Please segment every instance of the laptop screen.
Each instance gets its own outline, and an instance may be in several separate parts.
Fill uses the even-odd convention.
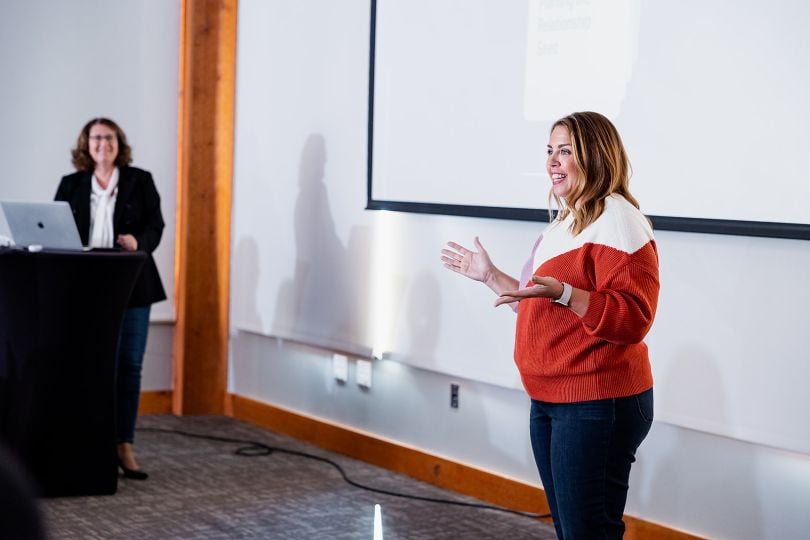
[[[40,246],[46,249],[77,250],[83,249],[76,225],[69,204],[63,201],[55,202],[16,202],[0,201],[13,241],[19,246]]]

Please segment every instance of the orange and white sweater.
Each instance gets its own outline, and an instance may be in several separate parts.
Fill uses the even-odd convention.
[[[535,252],[533,265],[535,276],[550,276],[591,293],[589,307],[582,319],[569,309],[546,298],[525,299],[519,303],[516,329],[515,358],[525,389],[532,399],[549,402],[563,403],[621,397],[637,394],[651,388],[653,383],[647,347],[642,341],[652,325],[657,306],[659,290],[658,256],[652,229],[642,213],[618,194],[607,198],[603,215],[575,237],[570,233],[571,215],[562,221],[554,221],[545,230]]]

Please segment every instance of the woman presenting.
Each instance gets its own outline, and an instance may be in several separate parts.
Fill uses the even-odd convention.
[[[446,268],[487,285],[499,296],[494,305],[511,304],[517,312],[515,359],[524,386],[531,399],[529,438],[559,539],[621,538],[624,531],[623,515],[631,466],[637,449],[650,430],[653,414],[653,382],[647,348],[643,341],[654,320],[659,294],[658,254],[651,227],[629,190],[630,165],[620,137],[612,123],[599,113],[579,112],[554,122],[547,147],[547,173],[559,212],[543,232],[519,280],[497,269],[477,237],[472,250],[450,241],[440,257]]]
[[[105,118],[97,118],[88,122],[82,129],[72,153],[72,162],[78,172],[63,177],[57,190],[55,201],[66,201],[70,204],[83,244],[93,247],[108,248],[118,247],[128,251],[144,251],[147,257],[133,290],[122,324],[117,353],[117,400],[116,423],[117,448],[119,464],[126,478],[145,480],[148,476],[138,465],[133,450],[134,434],[140,393],[141,371],[147,338],[151,304],[167,298],[152,254],[159,244],[164,226],[160,205],[160,198],[149,172],[130,166],[132,155],[123,130],[113,121]]]

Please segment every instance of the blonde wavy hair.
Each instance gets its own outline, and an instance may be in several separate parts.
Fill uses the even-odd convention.
[[[632,173],[631,166],[618,131],[608,118],[599,113],[589,112],[576,112],[558,120],[552,125],[551,131],[560,126],[567,128],[571,140],[573,159],[581,180],[563,200],[550,190],[549,202],[554,199],[559,210],[555,219],[564,220],[569,214],[573,214],[573,222],[570,228],[572,234],[577,235],[600,217],[604,210],[606,197],[617,193],[639,209],[639,203],[629,192],[629,180]],[[554,218],[550,208],[550,218]]]

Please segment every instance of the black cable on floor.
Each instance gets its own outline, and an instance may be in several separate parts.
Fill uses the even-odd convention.
[[[339,464],[329,459],[311,454],[267,445],[263,443],[254,441],[194,433],[178,430],[159,428],[137,427],[138,431],[142,431],[175,434],[196,438],[221,442],[243,444],[248,446],[238,447],[234,454],[245,457],[253,457],[269,455],[276,452],[306,458],[326,463],[336,468],[347,483],[357,488],[380,494],[428,502],[494,510],[536,519],[549,518],[551,514],[538,514],[519,511],[481,503],[473,503],[413,495],[395,492],[364,485],[350,479]]]

